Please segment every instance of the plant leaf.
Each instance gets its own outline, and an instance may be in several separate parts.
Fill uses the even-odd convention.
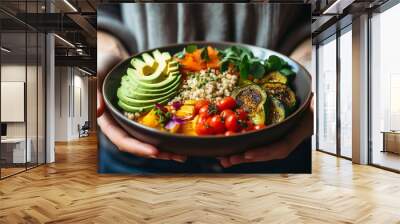
[[[197,45],[191,44],[187,46],[186,45],[185,52],[189,53],[193,53],[196,49],[197,51]]]
[[[248,57],[246,56],[245,55],[239,66],[240,78],[244,80],[248,78],[249,70],[249,66]]]
[[[259,62],[257,62],[259,61],[255,62],[250,65],[250,69],[249,73],[253,75],[254,77],[259,79],[263,77],[265,73],[265,69],[263,65]]]
[[[269,68],[271,71],[275,71],[280,69],[282,67],[282,63],[281,58],[275,55],[271,55],[268,59],[268,62],[267,60],[269,67]]]
[[[208,62],[210,59],[208,54],[208,50],[207,47],[204,47],[202,50],[201,54],[201,58],[206,61]]]
[[[285,67],[287,68],[283,68],[279,70],[280,73],[286,76],[296,75],[295,74],[295,72],[289,68]]]
[[[175,57],[180,58],[178,59],[182,59],[183,58],[185,54],[184,51],[179,51],[181,52],[177,52],[175,55]]]
[[[228,70],[229,65],[229,61],[222,61],[221,64],[220,68],[221,72],[224,72]]]

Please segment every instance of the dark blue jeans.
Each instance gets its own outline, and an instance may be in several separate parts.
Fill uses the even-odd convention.
[[[294,150],[286,159],[263,162],[249,163],[236,165],[229,168],[224,168],[220,165],[218,160],[214,158],[209,158],[189,157],[185,163],[181,163],[173,161],[169,161],[163,160],[142,158],[128,153],[120,152],[115,145],[111,143],[107,137],[99,130],[98,133],[98,148],[99,152],[98,161],[98,173],[105,173],[138,174],[175,173],[311,173],[311,138],[307,139]]]

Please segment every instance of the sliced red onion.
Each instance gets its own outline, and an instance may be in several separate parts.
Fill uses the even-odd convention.
[[[165,128],[171,130],[175,128],[176,128],[177,125],[180,125],[185,123],[184,121],[178,118],[174,117],[173,118],[169,120],[165,126]]]
[[[179,117],[178,119],[182,120],[180,121],[185,121],[189,120],[193,118],[193,116],[186,116],[184,117]]]
[[[168,112],[168,109],[166,108],[162,105],[158,103],[157,104],[156,102],[155,107],[165,113]]]
[[[175,116],[174,116],[170,119],[173,121],[179,124],[183,124],[186,122],[184,120]]]
[[[179,101],[175,101],[172,103],[172,107],[176,110],[180,109],[182,105],[183,104]]]

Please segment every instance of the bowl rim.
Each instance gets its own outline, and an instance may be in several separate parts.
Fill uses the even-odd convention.
[[[109,79],[114,70],[123,64],[127,61],[142,54],[146,52],[150,52],[160,48],[169,48],[176,47],[193,44],[204,45],[210,45],[212,46],[217,44],[230,45],[236,45],[253,48],[260,48],[264,50],[267,50],[278,56],[287,58],[295,63],[300,68],[305,71],[305,75],[311,80],[313,80],[308,70],[304,68],[305,67],[295,60],[287,56],[273,50],[261,47],[254,45],[232,42],[226,41],[190,41],[186,42],[169,44],[138,52],[139,53],[130,56],[122,60],[111,68],[103,80],[101,91],[103,99],[107,108],[105,109],[111,110],[113,114],[117,115],[121,119],[131,125],[133,125],[139,128],[157,135],[161,135],[165,137],[170,137],[184,139],[223,139],[234,138],[234,137],[251,135],[251,134],[264,132],[269,130],[293,119],[301,114],[308,107],[311,102],[312,96],[312,92],[311,85],[306,97],[302,105],[301,105],[292,113],[281,122],[267,126],[263,129],[237,133],[233,135],[228,136],[222,135],[211,135],[195,136],[180,134],[171,133],[146,126],[139,123],[131,120],[124,116],[120,110],[115,107],[107,98],[104,93],[105,93],[106,83]]]

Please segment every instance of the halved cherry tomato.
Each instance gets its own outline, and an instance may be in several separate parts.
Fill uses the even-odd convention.
[[[223,110],[220,114],[221,116],[224,120],[230,115],[235,115],[235,111],[234,113],[233,111],[229,109],[227,109]]]
[[[197,102],[196,100],[195,107],[195,114],[199,113],[200,108],[204,106],[209,104],[209,101],[205,100],[198,100]]]
[[[209,115],[208,108],[208,104],[204,105],[200,108],[198,114],[199,112],[200,117],[208,117]]]
[[[261,125],[256,125],[254,126],[254,130],[258,130],[262,129],[266,127],[264,124],[259,124]]]
[[[221,111],[222,111],[226,109],[234,109],[236,105],[236,102],[234,98],[230,96],[228,96],[226,97],[218,102],[217,101],[217,106],[220,112]]]
[[[204,117],[208,117],[217,113],[217,109],[215,104],[207,104],[203,106],[202,106],[199,111],[199,115]]]
[[[235,132],[230,131],[226,131],[224,135],[227,136],[231,136],[235,134]]]
[[[248,119],[248,113],[244,110],[240,108],[236,109],[235,111],[237,115],[239,120],[244,121]]]
[[[212,135],[213,133],[213,128],[209,126],[205,119],[200,118],[198,123],[196,125],[195,130],[198,135]],[[200,120],[201,119],[203,120]]]
[[[207,119],[207,124],[211,127],[213,128],[215,134],[220,134],[224,133],[226,129],[224,124],[220,115],[214,115],[214,116]]]
[[[225,120],[225,126],[228,131],[236,132],[240,130],[240,125],[238,123],[237,117],[234,115],[229,115]]]

